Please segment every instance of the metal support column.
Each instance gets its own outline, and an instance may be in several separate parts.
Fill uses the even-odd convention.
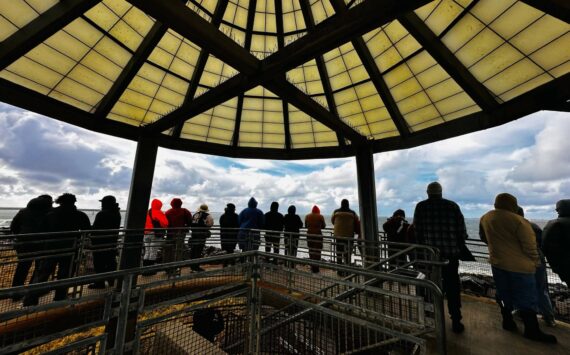
[[[373,153],[371,145],[363,145],[356,148],[356,159],[359,205],[359,210],[360,214],[362,239],[366,242],[365,255],[366,259],[364,264],[369,264],[379,257],[379,252],[372,247],[378,240],[378,221],[376,199],[375,177],[374,170]]]
[[[147,211],[149,204],[158,147],[157,141],[152,137],[141,136],[138,143],[136,153],[131,181],[125,226],[128,229],[143,229],[145,225]],[[120,269],[126,269],[140,266],[142,239],[143,235],[138,233],[133,235],[125,235],[125,250],[122,251]]]

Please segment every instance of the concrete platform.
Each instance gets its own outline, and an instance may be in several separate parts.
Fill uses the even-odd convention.
[[[523,327],[522,322],[517,321],[519,328],[518,333],[513,333],[503,330],[501,326],[501,315],[498,307],[493,300],[462,295],[462,303],[463,322],[465,326],[465,333],[458,335],[451,332],[451,323],[448,318],[447,327],[448,355],[524,355],[528,354],[541,355],[570,354],[570,325],[559,321],[554,328],[548,327],[539,319],[541,329],[556,336],[558,340],[558,345],[546,345],[525,339],[522,335]],[[434,342],[430,342],[429,354],[437,354]]]

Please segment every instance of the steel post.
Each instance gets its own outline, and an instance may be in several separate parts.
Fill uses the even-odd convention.
[[[366,266],[378,259],[378,250],[370,246],[376,245],[378,241],[378,218],[376,200],[376,195],[373,153],[371,145],[363,145],[356,148],[356,162],[358,187],[359,207],[361,226],[361,237],[364,242],[365,260],[364,265]]]

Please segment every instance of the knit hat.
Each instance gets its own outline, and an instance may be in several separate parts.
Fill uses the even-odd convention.
[[[199,211],[206,212],[210,211],[208,209],[208,208],[207,204],[204,204],[200,205]]]
[[[393,217],[398,216],[405,217],[405,211],[401,209],[399,209],[395,211],[394,210]]]
[[[510,212],[517,213],[518,209],[518,205],[516,197],[508,193],[501,193],[496,196],[494,206],[496,209],[500,209],[509,211]]]
[[[442,185],[437,182],[431,182],[427,187],[427,194],[430,195],[441,195],[442,193]]]

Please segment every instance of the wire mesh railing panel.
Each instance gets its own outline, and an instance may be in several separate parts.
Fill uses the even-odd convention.
[[[167,353],[172,354],[240,354],[245,353],[244,344],[239,344],[242,339],[247,338],[250,318],[248,310],[248,300],[247,296],[234,295],[214,302],[198,302],[174,305],[157,310],[147,315],[143,315],[139,318],[140,324],[138,331],[138,343],[136,349],[138,353],[145,354]]]

